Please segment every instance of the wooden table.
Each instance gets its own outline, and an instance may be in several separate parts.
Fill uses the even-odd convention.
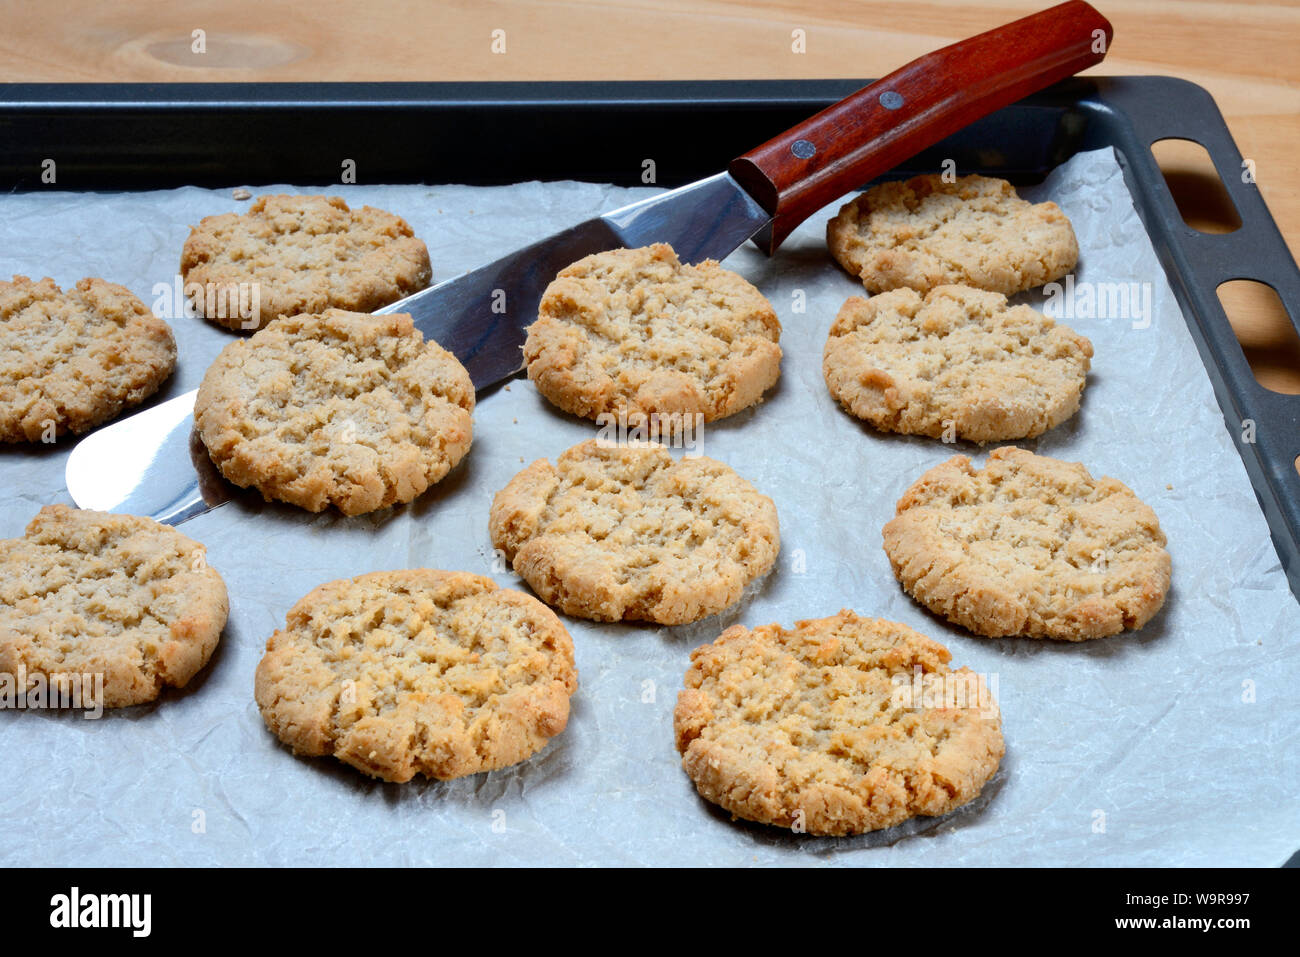
[[[253,0],[109,3],[47,0],[39,3],[7,3],[0,41],[0,81],[287,81],[819,78],[879,76],[924,52],[1051,4],[1049,0],[862,2],[855,0],[566,0],[468,0],[440,3],[423,0],[313,0],[291,4]],[[1300,1],[1093,0],[1116,27],[1111,53],[1095,72],[1114,74],[1174,74],[1203,85],[1214,95],[1244,156],[1254,160],[1258,184],[1294,253],[1300,245],[1300,54]],[[1300,341],[1268,297],[1245,291],[1225,303],[1258,377],[1271,388],[1300,394]],[[1190,223],[1215,228],[1214,185],[1193,151],[1159,155],[1167,176],[1172,176]],[[802,31],[803,52],[796,52],[795,31]]]

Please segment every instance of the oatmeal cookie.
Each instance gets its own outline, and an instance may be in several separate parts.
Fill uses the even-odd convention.
[[[228,597],[222,577],[206,562],[205,547],[172,528],[143,517],[105,513],[56,505],[43,507],[21,538],[0,541],[0,674],[101,675],[104,707],[121,707],[155,700],[165,686],[182,687],[210,660],[228,616]]]
[[[704,415],[704,421],[713,421],[754,405],[779,378],[781,326],[769,301],[750,283],[711,260],[695,265],[681,263],[670,246],[658,244],[648,247],[608,251],[589,256],[562,270],[544,293],[537,321],[529,327],[524,350],[528,375],[545,398],[568,413],[594,419],[604,413],[627,415]]]
[[[904,625],[842,611],[834,617],[796,622],[791,630],[776,624],[750,629],[738,624],[693,652],[674,714],[674,732],[683,767],[702,796],[740,818],[816,835],[843,836],[889,827],[915,816],[940,816],[973,800],[996,771],[1004,751],[999,710],[982,678],[966,669],[949,669],[950,651]]]
[[[497,587],[490,579],[467,573],[416,569],[373,573],[320,585],[289,611],[285,627],[270,637],[255,677],[255,697],[268,728],[297,754],[333,756],[373,777],[403,783],[418,774],[444,780],[502,768],[527,760],[565,729],[577,680],[571,639],[556,615],[531,596]]]
[[[36,283],[24,276],[15,276],[12,282],[0,282],[0,442],[37,442],[49,437],[84,433],[148,398],[172,374],[176,359],[176,348],[171,329],[125,287],[92,277],[80,280],[74,288],[63,291],[48,277]]]
[[[569,614],[598,621],[637,620],[673,625],[696,621],[738,602],[745,586],[770,570],[779,550],[779,527],[774,503],[722,462],[703,457],[675,459],[660,445],[644,448],[604,447],[595,439],[566,450],[554,465],[542,458],[518,474],[494,498],[490,515],[491,541],[543,600]]]
[[[475,393],[466,370],[453,355],[422,336],[407,314],[372,315],[329,310],[319,315],[300,315],[276,320],[250,338],[228,343],[205,374],[195,402],[195,424],[212,460],[226,478],[239,486],[257,488],[266,496],[317,512],[331,505],[350,516],[409,501],[443,478],[463,457],[471,445]]]
[[[1084,466],[1006,446],[990,453],[984,469],[977,469],[966,456],[957,456],[925,473],[898,501],[896,517],[883,527],[884,547],[898,581],[920,604],[979,635],[1028,637],[1080,641],[1140,628],[1162,607],[1170,584],[1171,559],[1155,512],[1122,483],[1108,476],[1095,480]]]
[[[1059,279],[1072,270],[1078,259],[1078,244],[1069,220],[1054,202],[1031,204],[1019,198],[1013,186],[1005,180],[969,175],[948,184],[940,175],[922,175],[903,182],[887,182],[871,188],[846,204],[828,224],[827,243],[835,259],[873,294],[904,287],[924,292],[944,284],[961,284],[1010,295]]]
[[[939,286],[923,296],[910,289],[898,289],[866,299],[851,296],[841,308],[824,348],[823,371],[829,390],[847,411],[884,431],[983,442],[1035,437],[1065,421],[1078,410],[1093,352],[1091,341],[1026,305],[1010,307],[1003,295],[963,286]]]
[[[192,297],[204,318],[233,330],[256,330],[279,316],[319,312],[332,308],[368,313],[428,287],[432,274],[427,248],[402,217],[366,205],[353,211],[342,198],[319,195],[263,195],[244,212],[205,216],[192,230],[182,249],[180,271],[186,285],[204,286],[204,297]],[[252,306],[251,294],[240,300],[232,298],[240,285],[256,285],[257,314],[246,317],[239,306]],[[212,309],[208,309],[208,289],[212,290]]]

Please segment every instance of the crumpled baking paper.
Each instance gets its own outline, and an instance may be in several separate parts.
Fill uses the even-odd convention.
[[[266,640],[296,600],[320,582],[375,570],[427,566],[489,574],[504,586],[527,587],[494,559],[486,524],[492,494],[529,461],[556,456],[597,428],[552,409],[523,378],[480,398],[471,453],[450,476],[411,506],[351,519],[262,502],[253,493],[185,524],[229,585],[232,613],[214,660],[186,689],[92,721],[70,712],[1,712],[0,863],[84,865],[821,865],[1279,865],[1300,846],[1300,614],[1191,339],[1109,149],[1076,156],[1024,196],[1058,201],[1073,222],[1082,248],[1071,324],[1097,349],[1081,413],[1027,447],[1122,479],[1158,512],[1173,556],[1173,587],[1165,608],[1142,632],[1079,644],[977,638],[928,615],[899,589],[881,547],[881,530],[902,491],[927,468],[958,452],[983,457],[978,447],[877,433],[840,411],[822,382],[821,355],[827,331],[843,299],[862,290],[826,254],[823,227],[835,206],[810,219],[770,261],[747,245],[727,261],[771,298],[784,325],[782,380],[758,407],[706,427],[700,450],[731,465],[777,502],[783,542],[776,570],[721,616],[678,629],[597,624],[569,618],[581,679],[567,731],[524,765],[450,782],[377,783],[330,759],[297,759],[265,729],[252,697],[253,674]],[[849,839],[822,839],[733,820],[697,796],[672,745],[671,715],[690,651],[736,621],[754,625],[830,615],[843,608],[905,622],[949,646],[955,661],[996,680],[1008,753],[977,801],[951,814]],[[123,283],[150,304],[168,305],[155,286],[174,283],[181,243],[201,216],[246,207],[226,190],[187,189],[109,194],[41,192],[0,196],[0,275],[52,276],[64,287],[90,275]],[[508,187],[342,186],[328,191],[402,214],[429,246],[437,280],[455,275],[573,223],[654,192],[572,182],[526,183]],[[0,536],[17,536],[42,504],[66,501],[64,444],[0,449]],[[180,363],[162,398],[191,390],[231,334],[195,318],[174,319]],[[1092,316],[1079,291],[1093,283],[1148,283],[1150,315]],[[1020,297],[1043,307],[1042,292]]]

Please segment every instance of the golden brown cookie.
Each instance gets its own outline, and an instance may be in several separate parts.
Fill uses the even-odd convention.
[[[1096,479],[1081,465],[1006,446],[990,453],[984,469],[976,469],[966,456],[957,456],[925,473],[898,501],[896,517],[883,527],[884,548],[898,580],[920,604],[979,635],[1085,640],[1143,627],[1162,606],[1170,584],[1171,562],[1156,514],[1120,481],[1107,477]]]
[[[996,771],[1004,751],[998,706],[983,679],[966,668],[950,670],[948,649],[903,625],[843,611],[834,617],[796,622],[793,630],[774,624],[752,629],[737,624],[694,652],[674,714],[674,732],[683,767],[703,797],[741,818],[817,835],[842,836],[890,827],[914,816],[940,816],[973,800]]]
[[[227,619],[228,601],[223,578],[207,564],[204,547],[176,530],[147,518],[90,511],[58,505],[44,507],[27,527],[24,537],[0,541],[0,673],[12,675],[97,675],[102,679],[103,707],[120,707],[155,700],[164,686],[182,687],[209,661]]]
[[[604,413],[632,415],[703,415],[706,422],[722,418],[755,404],[779,378],[781,350],[778,344],[781,328],[771,304],[752,284],[711,260],[695,265],[681,263],[670,246],[660,243],[649,247],[613,250],[589,256],[562,270],[544,293],[537,321],[529,327],[524,350],[528,374],[543,396],[566,412],[593,419]]]
[[[366,205],[353,211],[342,198],[319,195],[263,195],[242,214],[228,213],[202,218],[183,245],[180,268],[185,283],[204,286],[204,297],[191,296],[201,315],[229,329],[256,330],[277,317],[319,312],[331,308],[367,313],[426,288],[432,276],[427,248],[401,217]],[[258,312],[246,318],[235,305],[251,306],[251,295],[235,301],[229,293],[241,284],[255,284]],[[213,309],[207,309],[209,287],[213,290]]]
[[[571,639],[556,615],[535,599],[516,591],[499,589],[490,579],[467,573],[416,569],[373,573],[320,585],[293,606],[283,628],[271,637],[256,672],[255,697],[268,728],[300,755],[330,755],[368,774],[387,781],[404,782],[419,774],[443,780],[506,767],[529,758],[565,729],[577,680]]]
[[[35,442],[87,431],[152,395],[172,372],[177,356],[171,329],[125,287],[94,278],[81,279],[74,288],[63,291],[48,277],[36,283],[24,276],[15,276],[12,282],[0,282],[0,442]]]
[[[648,448],[605,447],[591,439],[564,452],[554,465],[542,458],[519,473],[494,498],[490,515],[491,541],[543,600],[569,614],[598,621],[650,621],[671,626],[691,622],[723,610],[740,599],[745,586],[770,570],[779,550],[779,529],[775,505],[725,464],[705,457],[675,459],[659,445]]]
[[[827,243],[835,259],[850,273],[860,279],[872,294],[905,287],[924,292],[944,284],[961,284],[1010,295],[1060,278],[1072,270],[1078,259],[1078,245],[1069,220],[1054,202],[1032,204],[1020,199],[1008,181],[971,174],[946,183],[940,175],[922,175],[903,182],[887,182],[871,188],[846,204],[828,224]]]
[[[475,394],[467,372],[451,353],[423,337],[406,314],[371,315],[329,310],[319,315],[302,315],[278,319],[251,337],[227,344],[204,376],[195,404],[195,424],[212,460],[227,479],[240,486],[257,488],[266,496],[319,512],[330,504],[349,516],[412,500],[445,476],[470,449]]]
[[[1003,295],[964,286],[939,286],[923,296],[910,289],[898,289],[865,299],[853,296],[846,301],[832,327],[824,350],[823,371],[829,390],[845,409],[883,431],[983,442],[1035,437],[1071,417],[1079,407],[1093,350],[1089,340],[1026,305],[1010,307]]]

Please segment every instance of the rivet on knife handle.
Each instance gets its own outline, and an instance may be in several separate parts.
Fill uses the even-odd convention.
[[[1087,2],[1072,0],[923,56],[731,162],[729,172],[775,219],[755,240],[770,254],[808,216],[911,156],[987,114],[1102,61],[1112,38],[1111,24]]]

